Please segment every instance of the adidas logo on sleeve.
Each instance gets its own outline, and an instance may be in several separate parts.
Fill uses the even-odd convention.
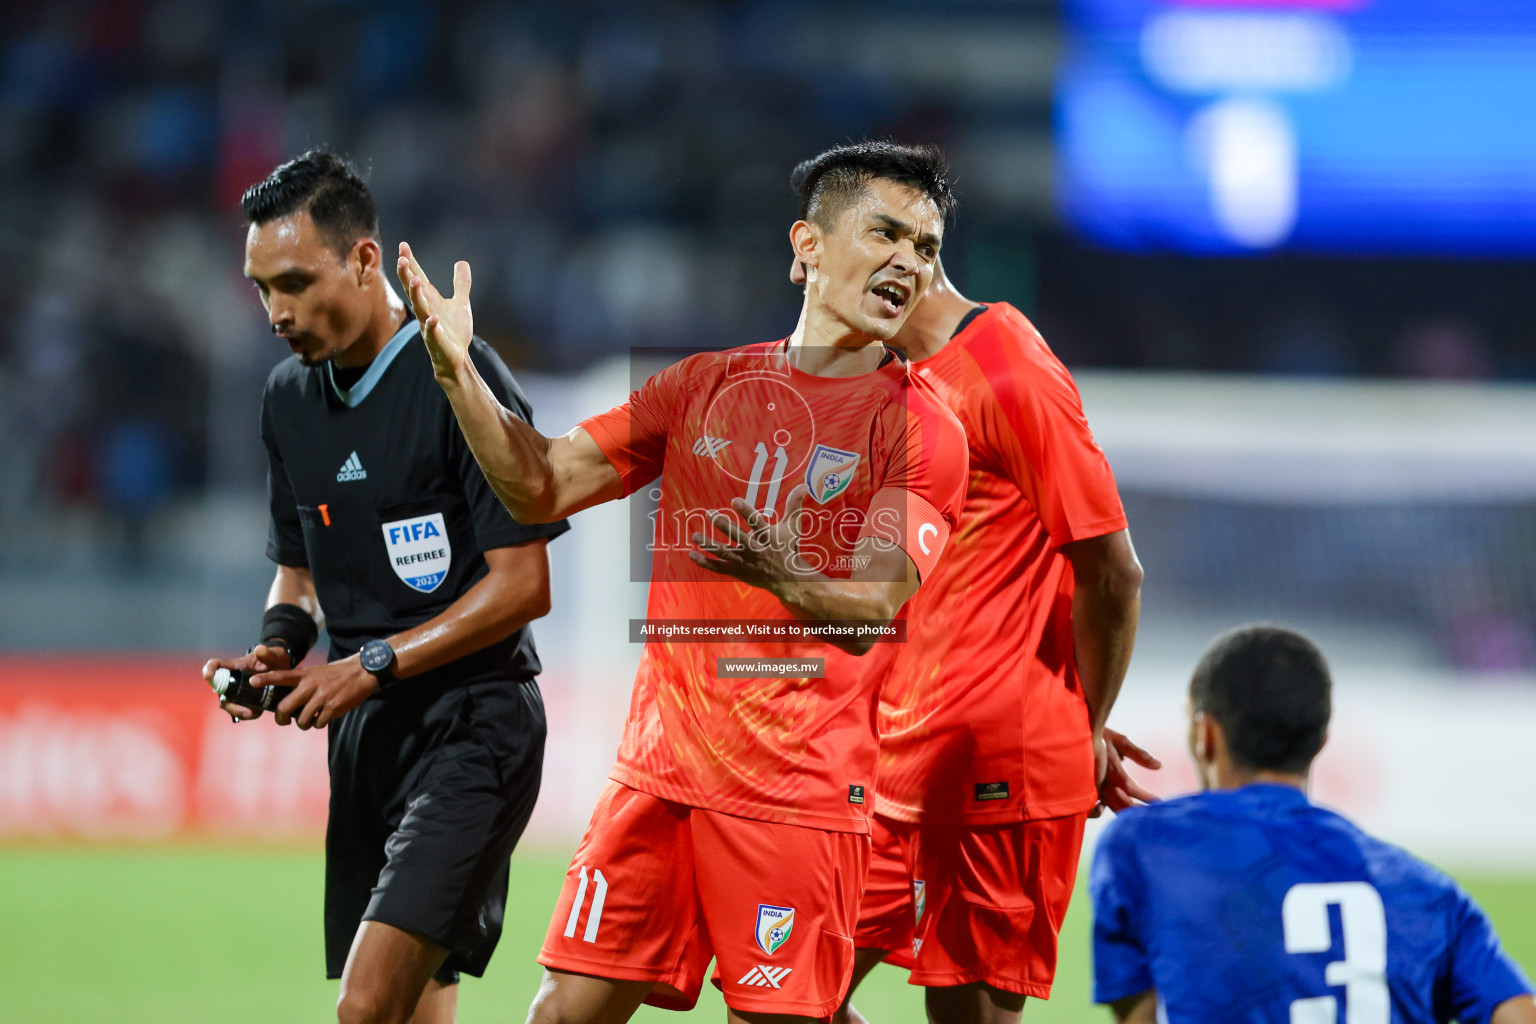
[[[367,475],[366,471],[362,466],[357,452],[353,451],[341,467],[336,476],[337,482],[348,482],[366,479]]]

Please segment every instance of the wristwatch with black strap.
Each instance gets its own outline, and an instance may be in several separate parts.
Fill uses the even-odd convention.
[[[359,650],[359,660],[362,667],[377,678],[381,690],[395,680],[396,655],[390,644],[384,639],[374,639],[365,643]]]

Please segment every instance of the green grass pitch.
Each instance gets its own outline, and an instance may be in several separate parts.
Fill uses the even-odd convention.
[[[334,984],[323,979],[321,932],[322,857],[316,852],[251,853],[222,848],[0,849],[0,1019],[9,1024],[202,1024],[320,1024],[333,1019]],[[523,1021],[540,973],[534,961],[567,861],[561,854],[521,852],[514,860],[506,933],[486,978],[462,985],[460,1020],[466,1024]],[[1086,907],[1080,894],[1067,918],[1055,996],[1026,1006],[1025,1021],[1107,1023],[1108,1011],[1090,1006]],[[1536,877],[1464,876],[1460,879],[1493,917],[1509,950],[1528,970],[1536,966]],[[881,966],[860,991],[855,1003],[876,1023],[921,1020],[920,991],[905,985],[902,972]],[[685,1016],[643,1007],[636,1021],[723,1020],[723,1003],[710,985],[696,1010]]]

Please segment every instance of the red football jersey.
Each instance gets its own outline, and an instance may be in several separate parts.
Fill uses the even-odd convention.
[[[912,365],[953,408],[966,430],[970,453],[970,473],[962,517],[944,558],[905,610],[909,642],[891,650],[892,666],[880,702],[881,755],[876,810],[893,819],[934,823],[991,823],[1060,816],[1084,811],[1096,802],[1088,707],[1076,672],[1072,623],[1073,573],[1061,545],[1121,530],[1127,525],[1110,466],[1091,435],[1074,382],[1030,322],[1013,306],[992,303],[939,352]]]
[[[623,479],[626,494],[662,477],[654,527],[649,620],[712,620],[725,624],[794,618],[770,593],[700,568],[689,557],[693,532],[710,533],[705,515],[743,497],[756,508],[782,516],[789,493],[801,481],[811,489],[803,508],[802,558],[831,577],[850,577],[859,540],[868,534],[906,550],[926,579],[959,515],[965,486],[966,446],[960,424],[931,388],[894,357],[873,373],[844,379],[806,374],[790,364],[782,342],[688,357],[650,378],[625,404],[582,423]],[[865,831],[877,760],[876,707],[882,676],[868,657],[855,657],[820,641],[765,641],[746,634],[710,643],[649,639],[644,650],[612,780],[662,798],[742,817],[848,831]],[[825,658],[823,678],[720,678],[717,658]]]

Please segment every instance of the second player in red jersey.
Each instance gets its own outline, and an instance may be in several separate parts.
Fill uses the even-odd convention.
[[[652,639],[645,648],[618,760],[567,876],[540,958],[547,971],[529,1021],[619,1021],[643,1002],[690,1006],[712,956],[731,1013],[772,1014],[775,1020],[825,1019],[841,1002],[853,969],[853,933],[869,849],[867,813],[874,796],[878,675],[869,665],[870,634],[827,634],[825,642],[757,638],[753,628],[847,620],[884,628],[935,567],[963,502],[967,450],[960,424],[931,388],[885,347],[930,282],[951,200],[937,152],[877,143],[845,147],[820,157],[811,203],[791,230],[791,245],[810,276],[800,324],[786,341],[690,357],[650,379],[622,406],[586,421],[564,438],[545,438],[498,407],[461,354],[470,332],[468,265],[456,267],[455,296],[445,301],[429,284],[404,245],[400,263],[439,378],[486,477],[519,521],[544,521],[631,493],[660,476],[649,619],[743,629],[727,640]],[[794,669],[763,667],[767,658],[789,659]]]
[[[960,531],[954,535],[944,567],[906,610],[909,642],[897,649],[880,705],[881,771],[876,811],[894,820],[930,824],[982,824],[1050,818],[1087,812],[1098,802],[1092,734],[1100,730],[1120,679],[1090,681],[1106,692],[1090,693],[1079,669],[1073,606],[1077,591],[1071,544],[1126,533],[1127,524],[1109,464],[1091,435],[1074,382],[1027,318],[1006,302],[970,307],[949,343],[914,364],[922,378],[933,384],[966,427],[972,465]],[[1129,656],[1130,633],[1120,660]]]
[[[918,373],[934,386],[964,424],[971,454],[965,508],[944,561],[905,612],[909,642],[894,648],[880,706],[881,756],[874,823],[875,851],[856,936],[861,972],[883,957],[911,968],[910,982],[925,986],[928,1017],[938,1022],[1016,1022],[1026,996],[1048,997],[1055,968],[1057,935],[1073,889],[1085,819],[1101,800],[1116,808],[1149,795],[1134,785],[1118,759],[1122,751],[1151,766],[1157,762],[1105,726],[1134,644],[1141,576],[1110,467],[1090,432],[1076,386],[1029,320],[1008,304],[976,305],[955,291],[939,269],[929,295],[901,334]]]

